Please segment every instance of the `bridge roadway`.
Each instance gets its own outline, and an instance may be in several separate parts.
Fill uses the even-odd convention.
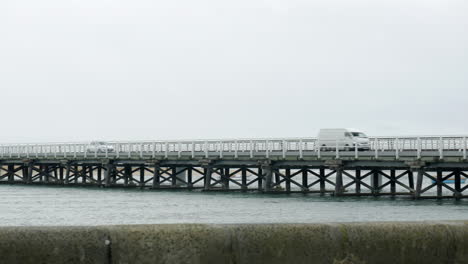
[[[338,141],[335,147],[324,149],[316,138],[170,141],[107,142],[105,149],[90,151],[89,143],[6,144],[0,145],[0,183],[79,185],[107,187],[124,187],[156,189],[170,188],[175,189],[201,189],[207,191],[247,191],[252,190],[270,193],[306,193],[331,194],[337,196],[404,196],[414,198],[452,198],[459,199],[468,197],[465,180],[468,176],[467,136],[423,136],[419,137],[370,137],[370,150],[362,151],[344,146]]]

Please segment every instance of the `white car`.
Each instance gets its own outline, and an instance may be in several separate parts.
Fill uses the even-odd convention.
[[[323,150],[334,150],[337,148],[340,150],[353,150],[356,148],[359,150],[370,150],[370,142],[368,137],[362,132],[355,129],[348,129],[341,128],[337,129],[321,129],[318,135],[318,143],[322,151]]]
[[[101,141],[92,141],[94,142],[90,142],[86,149],[87,152],[112,152],[114,151],[114,147],[111,145],[105,142]]]

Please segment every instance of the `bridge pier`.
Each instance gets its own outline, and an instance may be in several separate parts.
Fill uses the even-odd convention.
[[[438,169],[437,172],[437,180],[436,184],[437,188],[437,198],[440,199],[443,197],[442,189],[443,185],[442,186],[443,180],[443,171],[440,169]]]
[[[305,168],[302,168],[302,184],[304,189],[302,190],[304,191],[308,191],[308,173],[307,168],[303,167]]]
[[[244,167],[242,167],[241,170],[241,189],[244,193],[246,191],[248,187],[247,186],[247,169]]]
[[[390,191],[393,197],[394,196],[396,195],[396,171],[395,169],[391,169],[390,174]]]
[[[153,189],[161,187],[160,186],[160,168],[159,163],[155,163],[153,169],[154,169],[153,174],[153,178],[152,187]]]
[[[129,165],[125,165],[124,168],[124,186],[127,187],[128,187],[129,183],[132,180],[130,180],[132,177],[132,167]]]
[[[187,170],[187,183],[188,183],[187,187],[188,189],[192,189],[193,187],[193,178],[192,180],[193,174],[193,169],[192,167],[188,167]]]
[[[204,167],[204,181],[205,179],[204,186],[204,190],[210,190],[211,188],[212,170],[214,168],[210,167],[212,166],[206,165]]]
[[[414,196],[416,199],[420,198],[421,194],[423,181],[424,175],[424,170],[422,168],[418,168],[416,172],[417,172],[417,177],[416,188]]]
[[[9,165],[7,166],[8,170],[8,176],[7,178],[9,183],[13,183],[14,179],[14,165]]]
[[[264,190],[264,185],[263,172],[264,174],[262,167],[260,167],[258,168],[257,181],[257,190],[260,191]]]
[[[270,165],[269,164],[267,165],[262,165],[262,176],[264,180],[263,183],[263,191],[266,192],[270,192],[271,190],[273,174],[273,171]]]
[[[98,165],[97,168],[97,181],[100,186],[103,185],[102,178],[102,165]]]
[[[326,185],[325,176],[326,178],[325,172],[325,168],[321,167],[319,170],[319,176],[320,192],[321,196],[325,195],[326,188],[325,183]]]
[[[60,184],[63,184],[64,180],[64,167],[60,164],[58,169],[59,171],[59,180]]]
[[[356,169],[355,172],[355,179],[356,177],[355,188],[356,188],[355,191],[358,195],[359,194],[361,193],[361,171],[360,169]]]
[[[230,169],[228,168],[225,168],[220,170],[223,171],[224,169],[224,172],[220,174],[224,175],[224,177],[221,176],[221,180],[222,188],[223,190],[227,190],[229,189],[230,181],[229,182],[230,174]]]
[[[111,179],[114,166],[110,162],[105,164],[104,163],[105,168],[104,173],[105,183],[105,187],[110,187],[111,185]]]
[[[378,195],[380,192],[380,187],[382,184],[382,176],[377,169],[374,169],[372,174],[371,179],[372,192],[374,195]]]
[[[83,165],[81,167],[81,182],[82,184],[86,184],[87,178],[86,180],[87,172],[89,166]]]
[[[335,167],[334,170],[336,170],[335,190],[335,196],[340,196],[342,195],[344,190],[343,187],[343,168],[341,167]]]
[[[285,182],[286,192],[290,192],[291,190],[291,170],[292,169],[289,168],[285,169]]]
[[[462,190],[461,185],[461,173],[459,169],[456,169],[454,172],[455,181],[454,184],[455,190],[454,195],[457,200],[461,198],[462,194],[461,195]]]
[[[65,185],[68,185],[70,182],[71,169],[71,165],[70,162],[67,162],[66,167],[65,183]]]

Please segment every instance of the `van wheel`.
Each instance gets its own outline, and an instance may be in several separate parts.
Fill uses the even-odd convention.
[[[349,145],[347,144],[346,143],[344,150],[346,151],[350,151]]]

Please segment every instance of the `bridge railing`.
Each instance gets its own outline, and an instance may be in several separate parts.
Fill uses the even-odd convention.
[[[128,142],[107,142],[104,150],[91,148],[88,142],[74,143],[26,144],[0,144],[0,158],[31,158],[48,157],[53,158],[90,157],[113,157],[117,158],[132,157],[180,157],[184,156],[199,157],[268,157],[273,156],[292,157],[316,156],[321,157],[322,155],[351,156],[359,157],[366,156],[373,156],[378,157],[383,155],[399,157],[404,154],[413,155],[418,158],[429,155],[443,157],[447,154],[460,156],[466,159],[467,145],[467,136],[423,136],[419,137],[370,137],[370,151],[361,151],[357,148],[349,147],[342,141],[338,141],[332,146],[322,147],[319,140],[315,138],[257,139],[176,141],[150,141]]]

